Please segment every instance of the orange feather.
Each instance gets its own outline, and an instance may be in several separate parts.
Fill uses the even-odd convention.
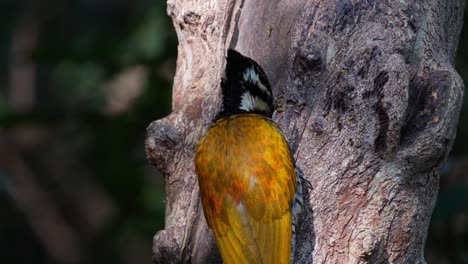
[[[196,151],[195,163],[205,217],[209,226],[213,231],[223,259],[225,264],[250,263],[290,263],[291,254],[292,204],[296,190],[296,177],[294,163],[287,143],[277,126],[268,118],[257,114],[238,114],[217,120],[200,141]]]

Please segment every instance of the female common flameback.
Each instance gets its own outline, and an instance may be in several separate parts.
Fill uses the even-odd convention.
[[[257,263],[270,264],[291,262],[291,243],[295,223],[302,201],[301,183],[296,174],[294,162],[287,142],[278,127],[270,118],[273,112],[273,98],[270,84],[262,68],[254,61],[231,49],[228,52],[225,75],[221,83],[223,98],[223,108],[214,120],[212,125],[199,142],[195,156],[195,165],[198,178],[203,209],[208,226],[212,229],[224,263],[229,264]]]

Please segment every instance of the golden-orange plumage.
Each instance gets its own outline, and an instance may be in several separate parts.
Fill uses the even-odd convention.
[[[291,248],[292,218],[291,208],[296,190],[296,177],[294,163],[287,143],[277,126],[267,117],[255,114],[238,114],[218,119],[200,141],[196,151],[195,163],[205,217],[209,226],[213,231],[223,259],[226,264],[241,263],[290,263]]]

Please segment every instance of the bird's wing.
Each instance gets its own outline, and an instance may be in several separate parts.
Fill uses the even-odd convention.
[[[217,159],[201,154],[204,150],[199,148],[196,161],[203,206],[206,220],[208,224],[214,233],[225,264],[250,263],[290,263],[292,218],[291,213],[291,207],[296,188],[296,178],[294,164],[287,143],[280,132],[273,123],[266,119],[257,120],[249,118],[242,120],[242,124],[230,123],[227,132],[220,128],[209,137],[210,142],[205,142],[204,146],[212,150],[216,148]]]

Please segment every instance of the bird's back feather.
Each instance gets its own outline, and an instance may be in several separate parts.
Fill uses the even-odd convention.
[[[269,264],[290,263],[292,223],[292,204],[296,190],[296,176],[294,164],[288,145],[278,128],[269,118],[255,114],[241,114],[220,119],[212,126],[201,140],[196,152],[195,162],[205,217],[209,226],[213,231],[223,259],[226,264],[250,263],[262,263]]]

